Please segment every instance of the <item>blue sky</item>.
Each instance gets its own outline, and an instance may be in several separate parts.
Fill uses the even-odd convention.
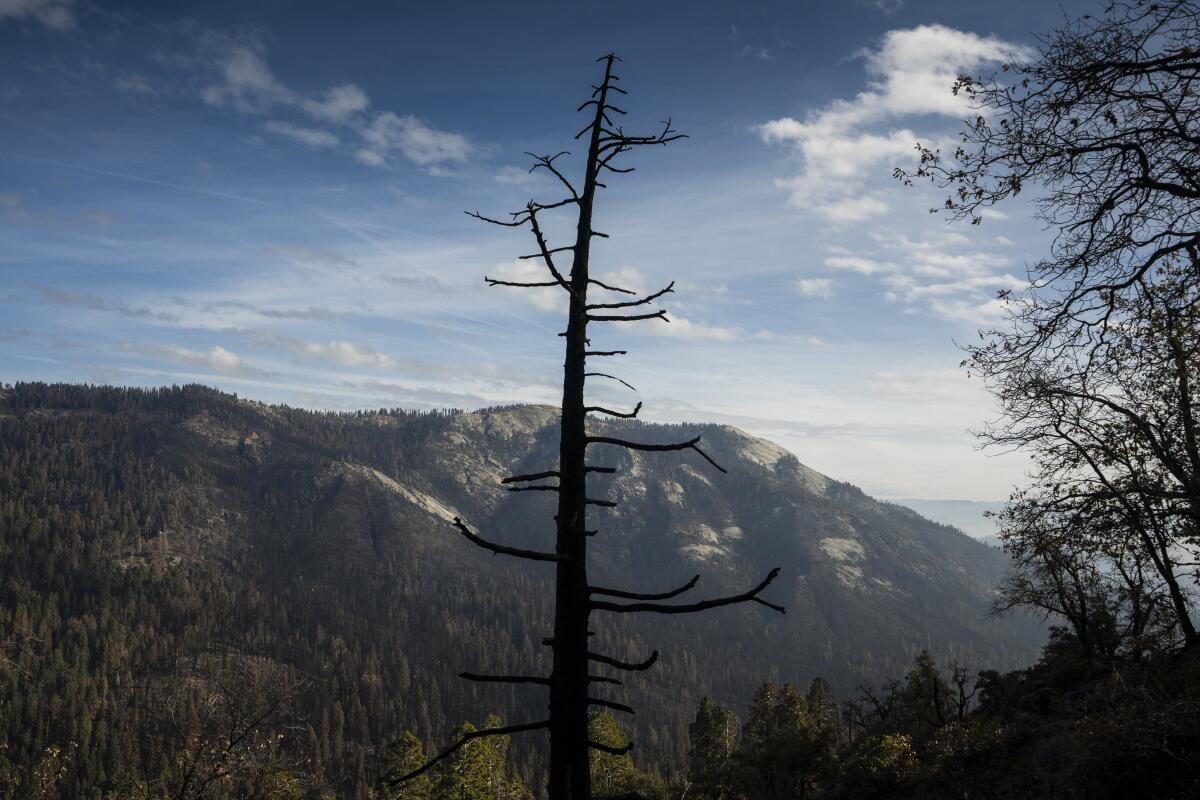
[[[894,166],[911,164],[915,142],[950,142],[968,110],[948,89],[956,73],[985,70],[1022,53],[1062,20],[1063,9],[1040,3],[777,2],[132,3],[0,0],[0,381],[53,380],[149,385],[199,381],[255,399],[318,408],[439,407],[558,401],[561,358],[558,298],[483,286],[482,275],[520,277],[536,267],[514,260],[532,244],[521,235],[475,222],[461,212],[502,213],[555,194],[552,182],[528,174],[526,152],[569,150],[602,53],[619,53],[631,128],[654,129],[668,114],[689,140],[630,157],[638,172],[612,180],[598,207],[598,226],[612,235],[596,249],[592,270],[650,290],[675,279],[668,324],[652,321],[605,332],[604,344],[632,351],[618,367],[640,396],[596,385],[595,398],[613,403],[644,401],[646,419],[724,421],[778,441],[819,470],[884,496],[997,500],[1022,478],[1020,458],[978,453],[971,435],[992,413],[987,395],[958,368],[960,343],[997,318],[996,289],[1014,288],[1048,241],[1022,204],[1011,204],[973,228],[927,213],[940,197],[932,188],[904,189],[889,177]],[[1067,3],[1065,14],[1085,13],[1091,6]]]

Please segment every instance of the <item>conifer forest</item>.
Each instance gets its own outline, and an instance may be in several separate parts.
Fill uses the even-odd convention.
[[[1200,10],[1197,0],[979,4],[931,0],[608,3],[139,3],[132,0],[0,0],[0,800],[1177,800],[1200,797]]]

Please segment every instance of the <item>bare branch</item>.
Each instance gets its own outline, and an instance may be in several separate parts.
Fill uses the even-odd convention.
[[[555,281],[539,282],[521,282],[500,280],[485,276],[484,281],[491,286],[499,286],[523,288],[537,288],[562,286],[559,282]]]
[[[658,318],[666,322],[670,321],[666,316],[666,310],[661,310],[656,312],[636,315],[588,315],[588,320],[595,322],[627,322],[644,320]]]
[[[470,681],[479,682],[504,683],[532,683],[544,685],[549,685],[550,679],[546,677],[538,676],[508,675],[484,675],[465,672],[460,672],[459,677]]]
[[[685,442],[670,444],[654,444],[640,443],[612,437],[600,436],[587,436],[587,444],[600,443],[612,444],[634,450],[659,452],[666,451],[694,450],[710,464],[723,473],[727,473],[726,469],[721,466],[697,445],[702,437],[698,436]]]
[[[627,382],[610,374],[597,372],[586,372],[584,377],[602,377],[614,380],[622,384],[633,391],[637,391],[636,388]]]
[[[589,704],[601,706],[631,714],[635,714],[635,710],[626,704],[600,698],[590,697],[588,699]]]
[[[572,251],[575,249],[574,245],[568,245],[555,248],[552,248],[546,251],[551,254],[568,251]],[[529,254],[518,256],[518,260],[526,260],[543,258],[545,254],[542,252],[531,254]]]
[[[636,291],[610,285],[594,278],[589,277],[588,282],[589,284],[596,285],[606,290],[629,295],[635,295]]]
[[[540,722],[477,730],[466,733],[459,740],[417,769],[400,777],[390,780],[389,783],[393,788],[424,773],[437,764],[454,753],[466,744],[475,739],[493,736],[509,735],[515,733],[549,728],[550,720],[545,720]]]
[[[612,746],[590,740],[588,740],[588,746],[599,751],[618,756],[627,754],[631,752],[634,744],[630,743],[620,747]]]
[[[528,171],[531,173],[538,168],[544,168],[553,174],[570,192],[573,198],[577,200],[579,196],[573,185],[553,164],[554,160],[564,155],[569,155],[569,151],[562,151],[552,156],[542,156],[529,152],[525,153],[539,162]]]
[[[501,484],[507,484],[517,482],[524,482],[543,479],[551,477],[560,477],[559,471],[555,470],[550,470],[536,473],[515,475],[505,478],[500,481]]]
[[[463,212],[474,218],[488,223],[506,227],[520,227],[528,222],[528,218],[516,219],[507,222],[482,215],[479,211],[469,212]]]
[[[618,660],[611,657],[589,651],[587,655],[589,659],[601,663],[626,671],[644,671],[648,669],[657,662],[659,655],[658,651],[654,650],[648,659],[642,662],[631,663]]]
[[[480,537],[469,529],[459,518],[455,516],[453,523],[464,536],[475,544],[496,554],[504,554],[531,560],[550,561],[561,561],[565,558],[558,554],[526,550],[499,545],[488,541]]]
[[[685,584],[671,591],[660,593],[636,593],[602,587],[589,587],[589,593],[593,595],[600,595],[639,600],[664,600],[683,594],[696,586],[701,576],[697,575]]]
[[[627,351],[623,350],[615,350],[611,351],[585,351],[584,355],[585,357],[614,356],[627,354]]]
[[[531,228],[539,247],[545,265],[553,276],[572,296],[574,292],[569,283],[557,269],[553,261],[552,253],[547,244],[537,220],[535,204],[531,201],[527,207]]]
[[[626,301],[614,303],[589,304],[586,308],[589,310],[598,309],[610,309],[630,307],[647,304],[660,297],[673,292],[674,282],[672,281],[669,285],[658,291],[633,301]]]
[[[594,601],[590,603],[592,609],[618,612],[642,612],[666,614],[692,613],[718,607],[745,602],[756,602],[785,614],[785,608],[763,600],[757,596],[778,576],[780,571],[777,567],[772,569],[765,579],[753,588],[741,594],[689,604],[678,605],[649,603],[636,603],[624,604],[605,601]]]
[[[584,410],[586,413],[590,412],[601,413],[616,417],[625,418],[636,418],[642,406],[642,402],[638,402],[632,412],[621,412],[598,406],[586,406]]]

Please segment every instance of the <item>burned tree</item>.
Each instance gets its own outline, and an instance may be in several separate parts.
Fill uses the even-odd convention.
[[[553,288],[565,292],[569,300],[565,350],[559,460],[558,467],[504,479],[516,491],[548,491],[558,493],[555,552],[539,552],[506,546],[487,540],[456,518],[455,526],[466,539],[492,552],[556,565],[554,634],[543,643],[552,648],[553,664],[550,676],[461,674],[473,681],[541,684],[549,689],[549,718],[541,721],[480,730],[463,737],[422,767],[400,780],[417,776],[473,738],[545,729],[550,735],[549,793],[550,800],[586,800],[592,797],[588,748],[625,754],[630,748],[614,748],[588,739],[588,710],[594,706],[632,713],[626,704],[597,696],[597,685],[621,684],[618,678],[592,672],[596,664],[632,673],[650,668],[657,661],[657,651],[639,662],[589,650],[591,612],[681,614],[752,601],[781,612],[785,609],[761,599],[760,594],[779,574],[775,568],[759,583],[743,593],[691,603],[663,603],[696,587],[698,576],[677,589],[654,594],[589,585],[586,560],[588,539],[598,532],[587,528],[587,507],[616,505],[587,495],[587,475],[616,472],[616,468],[587,464],[587,448],[601,443],[637,451],[692,451],[721,472],[726,471],[699,446],[699,437],[672,444],[653,444],[588,433],[587,417],[596,414],[627,419],[637,417],[641,404],[626,412],[585,403],[585,386],[588,377],[620,378],[588,368],[589,359],[624,355],[624,351],[590,349],[589,326],[593,322],[617,324],[645,320],[669,322],[665,310],[651,308],[655,301],[673,291],[673,284],[645,295],[600,281],[589,274],[592,240],[608,236],[592,227],[595,198],[608,176],[634,171],[615,162],[620,156],[641,147],[666,145],[683,138],[667,120],[656,134],[629,135],[615,119],[627,113],[613,102],[616,95],[626,94],[614,72],[615,55],[599,58],[604,65],[604,77],[578,110],[591,117],[575,138],[588,142],[582,183],[576,186],[559,167],[559,159],[569,154],[535,155],[532,170],[545,170],[566,190],[563,198],[545,203],[532,201],[506,219],[494,219],[475,212],[470,216],[503,227],[529,229],[538,250],[522,258],[541,262],[547,272],[544,280],[522,282],[486,278],[488,285],[536,289]],[[569,208],[577,212],[574,243],[555,247],[544,232],[543,214]],[[596,303],[588,295],[593,287],[618,299]],[[556,259],[570,253],[570,270],[560,269]]]

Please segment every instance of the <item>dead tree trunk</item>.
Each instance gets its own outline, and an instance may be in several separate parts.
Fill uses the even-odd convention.
[[[513,491],[540,490],[557,491],[556,544],[554,553],[522,550],[493,543],[475,534],[461,519],[454,522],[461,533],[474,543],[493,552],[556,564],[554,636],[544,641],[554,652],[551,676],[483,675],[462,672],[462,677],[474,681],[536,683],[549,688],[549,720],[472,732],[398,782],[417,776],[474,738],[547,728],[550,735],[549,800],[592,800],[589,748],[620,753],[629,752],[588,740],[589,707],[600,706],[633,713],[631,707],[591,695],[592,684],[620,684],[617,678],[591,673],[594,664],[626,671],[647,670],[657,659],[657,651],[642,662],[628,662],[589,650],[589,622],[592,611],[678,614],[752,601],[782,612],[783,608],[760,599],[759,594],[779,574],[776,568],[758,585],[741,594],[688,604],[660,604],[696,586],[698,576],[674,591],[646,594],[589,585],[586,564],[588,538],[596,532],[587,528],[588,505],[613,506],[612,502],[587,497],[587,474],[616,472],[614,468],[586,464],[587,449],[592,444],[608,444],[641,451],[693,451],[724,473],[723,469],[699,448],[699,437],[674,444],[647,444],[587,433],[587,416],[592,413],[627,418],[637,417],[641,403],[628,413],[584,404],[587,377],[617,378],[606,373],[588,372],[588,358],[624,355],[624,351],[590,351],[589,322],[613,323],[652,320],[668,321],[665,310],[642,310],[673,289],[673,284],[647,295],[600,282],[589,275],[592,239],[608,236],[593,229],[593,210],[597,189],[606,188],[601,176],[634,171],[612,165],[615,158],[639,146],[665,145],[685,137],[672,129],[669,119],[655,136],[629,136],[612,118],[627,113],[612,101],[614,94],[625,94],[613,69],[618,59],[611,54],[600,59],[605,65],[604,78],[578,110],[590,109],[590,121],[575,137],[588,140],[583,182],[578,190],[554,162],[566,153],[537,157],[531,170],[544,168],[567,190],[567,196],[550,204],[531,201],[507,221],[472,213],[477,219],[507,227],[529,227],[539,251],[521,258],[541,260],[547,271],[546,281],[520,282],[486,279],[490,285],[530,288],[557,287],[569,295],[569,311],[566,329],[559,468],[505,479]],[[574,244],[553,248],[543,233],[539,214],[574,206],[578,214]],[[588,302],[591,287],[631,298],[609,302]],[[555,254],[569,252],[573,261],[566,277],[555,264]],[[596,598],[607,597],[639,602],[618,602]]]

